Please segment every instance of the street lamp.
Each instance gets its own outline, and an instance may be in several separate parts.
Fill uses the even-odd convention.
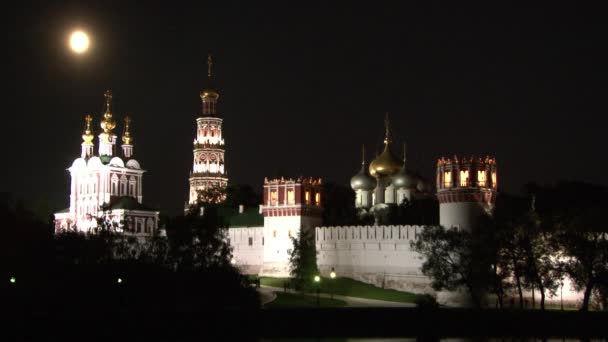
[[[320,283],[321,279],[319,275],[315,275],[314,280],[316,287],[316,293],[317,307],[320,307]]]
[[[562,312],[564,310],[563,303],[563,285],[564,285],[563,281],[564,280],[560,281],[560,300],[561,308]]]
[[[117,277],[117,283],[120,284],[123,282],[123,279],[119,277],[118,279]]]
[[[11,276],[9,280],[9,281],[11,284],[15,284],[16,282],[16,278],[13,276]]]
[[[332,268],[330,274],[330,278],[332,281],[330,283],[330,298],[333,299],[333,280],[336,278],[336,274],[333,267]]]

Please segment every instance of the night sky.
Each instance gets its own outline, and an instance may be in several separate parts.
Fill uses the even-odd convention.
[[[172,3],[136,5],[123,2],[24,5],[10,11],[5,48],[3,116],[5,124],[2,136],[3,163],[0,189],[28,201],[47,199],[56,210],[69,205],[69,176],[66,170],[79,155],[84,114],[92,113],[97,136],[106,88],[112,90],[119,140],[125,113],[131,113],[136,157],[148,171],[144,179],[144,203],[178,214],[188,196],[188,175],[192,165],[192,145],[200,103],[199,91],[206,85],[206,54],[213,53],[216,86],[220,93],[219,112],[223,118],[227,168],[231,182],[250,184],[260,192],[265,175],[315,176],[346,185],[359,168],[361,143],[366,143],[370,159],[382,140],[384,112],[389,112],[398,156],[404,139],[408,145],[408,167],[433,180],[438,156],[460,154],[492,155],[498,159],[500,189],[517,193],[527,181],[548,182],[566,178],[608,185],[603,166],[608,165],[604,139],[608,61],[606,20],[599,9],[568,7],[558,8],[464,7],[417,7],[405,3],[329,6],[321,2],[244,4],[216,1],[192,5]],[[92,49],[84,55],[73,55],[66,46],[69,33],[79,27],[91,35]]]

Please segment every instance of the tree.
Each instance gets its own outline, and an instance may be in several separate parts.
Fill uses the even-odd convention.
[[[467,289],[474,307],[481,307],[486,290],[492,282],[492,274],[487,249],[482,238],[478,235],[468,231],[459,230],[455,228],[446,229],[440,226],[426,226],[416,240],[411,243],[412,248],[423,256],[425,260],[422,266],[422,272],[431,278],[434,290],[443,290],[456,291],[463,287]]]
[[[323,224],[328,226],[337,225],[349,225],[357,223],[357,212],[355,208],[355,195],[352,189],[335,183],[323,183],[323,199],[322,203],[323,209]]]
[[[316,259],[316,251],[314,243],[314,237],[311,230],[301,229],[298,237],[291,237],[293,248],[290,253],[289,261],[290,267],[290,274],[292,278],[296,289],[306,289],[310,288],[314,276],[319,274]]]
[[[563,222],[563,228],[560,232],[559,239],[562,250],[561,258],[565,261],[565,270],[574,283],[576,289],[582,290],[584,294],[581,309],[583,311],[587,311],[594,288],[605,289],[604,281],[608,270],[608,234],[602,229],[604,224],[603,219],[604,210],[592,209],[583,214],[572,218]]]

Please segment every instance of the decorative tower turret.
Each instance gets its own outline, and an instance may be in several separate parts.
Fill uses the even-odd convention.
[[[201,193],[206,190],[225,189],[228,181],[224,158],[225,152],[224,141],[222,131],[222,127],[223,119],[218,116],[216,111],[219,94],[215,89],[211,87],[212,79],[212,60],[210,54],[207,59],[208,67],[208,80],[209,86],[201,91],[200,94],[202,105],[200,117],[196,118],[197,126],[197,133],[193,144],[194,146],[193,152],[194,156],[193,165],[189,180],[190,186],[189,199],[188,204],[195,204]],[[219,198],[215,200],[223,200],[223,198]]]
[[[133,153],[133,138],[131,137],[130,130],[130,125],[131,121],[130,116],[127,115],[124,120],[125,123],[124,132],[122,139],[123,143],[122,145],[123,153],[124,158],[129,159],[132,157]]]
[[[93,142],[94,136],[91,131],[91,124],[92,118],[90,114],[87,114],[85,117],[86,128],[82,136],[83,141],[81,145],[82,146],[81,157],[87,159],[93,156],[94,150],[94,146]]]
[[[103,131],[99,136],[99,140],[100,144],[99,149],[99,156],[112,156],[114,151],[114,147],[116,143],[116,136],[113,132],[114,127],[115,129],[116,124],[111,111],[111,103],[112,95],[111,90],[107,90],[104,95],[106,104],[106,108],[102,119],[100,125]]]
[[[459,158],[455,155],[453,159],[445,158],[439,158],[437,165],[437,176],[436,181],[438,198],[440,210],[440,224],[446,228],[457,227],[464,229],[472,229],[476,224],[480,216],[491,214],[494,208],[497,191],[497,175],[496,160],[490,157],[482,158]]]

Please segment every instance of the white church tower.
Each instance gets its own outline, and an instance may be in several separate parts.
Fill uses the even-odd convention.
[[[195,204],[199,198],[201,191],[216,189],[225,189],[227,185],[228,181],[224,158],[225,152],[224,140],[222,130],[223,119],[218,116],[217,111],[217,102],[219,97],[219,93],[211,87],[212,71],[212,60],[210,54],[207,61],[208,63],[208,77],[209,87],[202,90],[200,94],[202,102],[201,116],[196,119],[197,125],[196,137],[193,143],[193,168],[190,173],[189,183],[190,187],[188,204]]]

